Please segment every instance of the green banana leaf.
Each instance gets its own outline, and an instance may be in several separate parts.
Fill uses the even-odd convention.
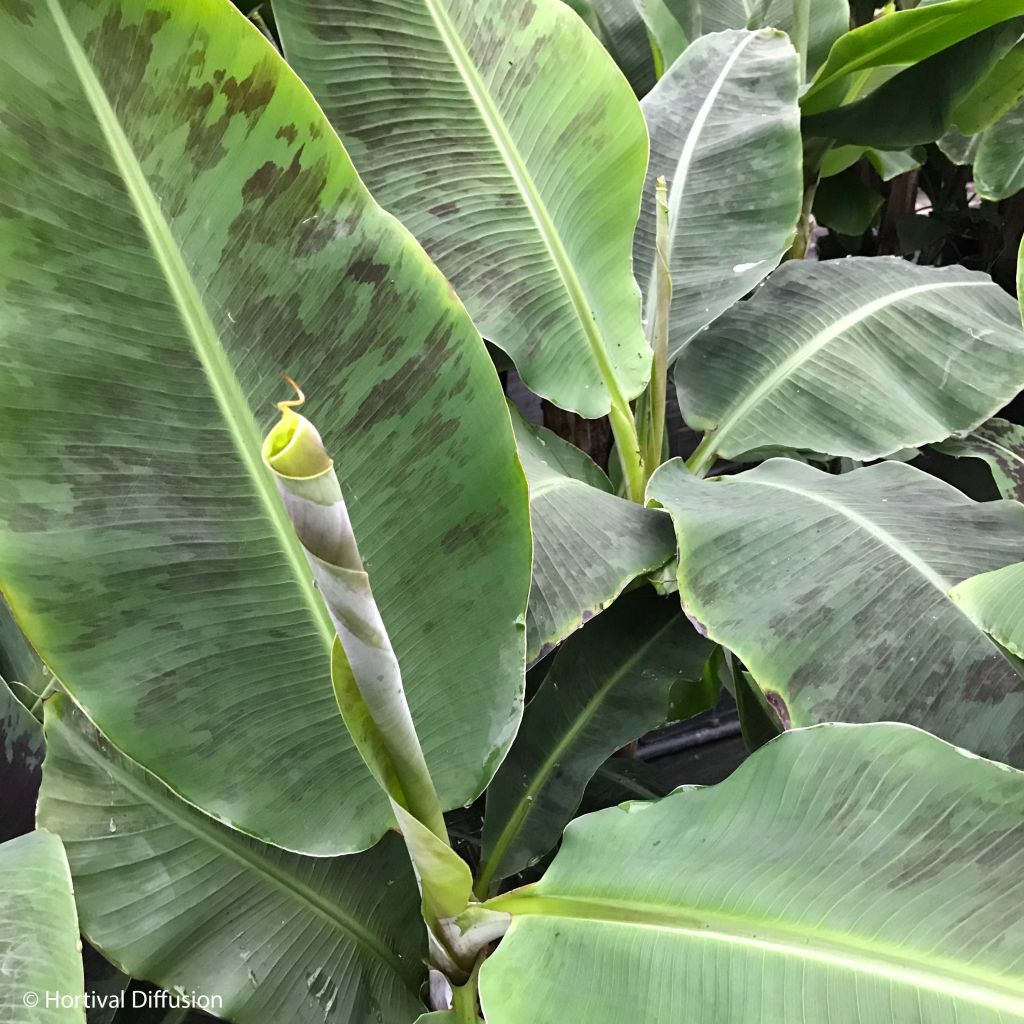
[[[67,859],[59,838],[41,829],[0,845],[0,1018],[7,1024],[85,1024],[84,978],[74,895]],[[47,997],[67,996],[72,1005],[47,1003]]]
[[[857,72],[894,66],[907,66],[915,64],[1003,21],[1024,14],[1024,0],[947,0],[943,2],[889,14],[840,36],[801,101],[804,114],[812,114],[842,105],[849,89],[850,76]]]
[[[992,26],[934,54],[891,78],[856,102],[805,117],[802,126],[805,136],[830,137],[842,144],[873,146],[885,150],[900,150],[911,146],[927,144],[941,138],[955,120],[957,106],[1003,59],[1021,34],[1020,18]],[[914,101],[913,97],[927,97],[926,101]]]
[[[990,127],[1013,109],[1024,96],[1024,42],[1017,42],[991,70],[957,105],[953,115],[953,121],[964,134],[971,135],[979,133]]]
[[[35,807],[45,746],[41,724],[18,699],[4,680],[0,677],[0,795],[0,843],[30,831],[33,827]]]
[[[1024,501],[1024,427],[1000,418],[992,418],[964,438],[953,438],[933,447],[939,451],[957,457],[972,457],[981,459],[988,464],[999,493],[1005,498]]]
[[[0,6],[0,222],[0,352],[3,357],[0,572],[5,595],[36,649],[112,742],[216,818],[278,845],[321,855],[366,848],[389,826],[391,814],[339,721],[330,682],[329,653],[335,632],[258,451],[288,370],[311,392],[308,407],[337,458],[354,523],[399,660],[431,770],[446,806],[460,805],[480,792],[512,737],[507,704],[522,684],[522,630],[530,557],[527,495],[498,381],[477,333],[447,284],[405,230],[374,204],[310,94],[256,28],[224,0],[46,0]]]
[[[641,330],[638,293],[631,273],[630,252],[647,155],[646,133],[637,101],[619,71],[583,22],[559,0],[337,0],[328,7],[309,0],[275,0],[274,5],[287,57],[312,90],[343,139],[375,197],[413,232],[450,280],[484,336],[511,356],[528,387],[557,405],[592,418],[613,409],[626,417],[628,401],[642,392],[649,374],[650,353]]]
[[[781,446],[868,460],[972,430],[994,414],[1024,386],[1024,336],[1016,303],[985,274],[955,268],[919,267],[897,258],[853,258],[817,264],[793,261],[783,265],[751,300],[736,306],[688,345],[676,365],[675,380],[683,416],[693,428],[709,431],[701,457],[706,462],[713,451],[730,458],[760,447]]]
[[[567,641],[526,710],[520,733],[488,790],[478,893],[485,894],[490,882],[519,872],[551,849],[578,807],[588,782],[603,762],[618,749],[669,720],[689,717],[715,705],[719,691],[702,679],[702,669],[713,647],[681,616],[676,600],[657,597],[650,586],[622,598],[596,621]]]
[[[175,990],[222,998],[216,1013],[238,1024],[266,1024],[268,1018],[296,1024],[322,1024],[326,1019],[358,1024],[414,1019],[421,1008],[418,997],[425,946],[415,882],[402,842],[393,835],[365,854],[334,858],[305,858],[255,841],[218,823],[181,801],[154,777],[114,749],[63,694],[46,702],[47,751],[39,809],[40,824],[61,836],[67,848],[83,933],[105,956],[129,974]]]
[[[1024,564],[1019,563],[973,577],[961,583],[951,591],[951,596],[958,606],[1001,645],[1019,658],[1024,659]]]
[[[669,67],[678,54],[680,37],[692,43],[700,36],[734,29],[776,28],[795,38],[795,0],[636,0],[643,11],[645,4],[658,16],[648,18],[648,25],[653,37],[665,53],[665,67]],[[808,6],[808,67],[812,73],[826,58],[833,44],[849,28],[850,14],[848,0],[814,0]],[[656,8],[663,8],[667,15]]]
[[[588,0],[593,14],[592,30],[611,55],[638,96],[643,96],[652,88],[660,74],[648,29],[638,3],[633,0]]]
[[[663,515],[614,495],[608,478],[583,452],[548,430],[529,424],[512,408],[513,425],[523,466],[530,486],[534,543],[533,582],[527,613],[527,662],[532,664],[550,652],[555,646],[614,601],[632,580],[665,564],[675,553],[675,540],[670,521]]]
[[[974,159],[974,182],[977,194],[983,198],[994,202],[1006,199],[1024,189],[1024,143],[1021,136],[1024,131],[1024,103],[1022,101],[982,133]]]
[[[646,316],[653,317],[655,254],[655,183],[661,175],[668,179],[672,299],[669,326],[669,362],[694,335],[750,291],[774,269],[792,242],[803,196],[802,154],[797,96],[799,84],[797,55],[784,35],[768,30],[722,32],[696,40],[641,104],[651,134],[651,156],[634,246],[634,267],[646,297]]]
[[[709,481],[693,478],[679,460],[664,465],[651,480],[648,494],[673,514],[681,552],[678,580],[681,605],[715,640],[739,656],[786,727],[829,721],[900,721],[917,725],[984,755],[1024,766],[1024,687],[1014,662],[949,598],[950,589],[972,576],[1024,560],[1024,505],[1007,501],[976,503],[949,485],[903,463],[887,462],[836,477],[791,460],[774,459],[738,476]]]
[[[702,1024],[821,1024],[946,1024],[1008,1024],[1024,1020],[1024,928],[1018,906],[1024,859],[1024,779],[1019,772],[984,760],[904,725],[827,726],[783,734],[749,759],[728,780],[708,789],[684,789],[654,804],[626,805],[585,817],[570,825],[562,849],[540,882],[492,901],[491,907],[512,913],[511,929],[481,971],[480,988],[487,1024],[605,1024],[698,1021]]]

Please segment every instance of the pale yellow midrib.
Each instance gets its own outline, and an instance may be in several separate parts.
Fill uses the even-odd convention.
[[[201,300],[151,188],[99,80],[57,0],[45,0],[87,98],[171,292],[183,324],[243,464],[292,569],[322,639],[329,651],[336,633],[325,606],[314,587],[311,574],[292,525],[259,456],[261,437],[257,424],[225,354],[217,332]]]
[[[180,799],[170,795],[164,783],[154,777],[151,788],[144,786],[114,761],[106,759],[72,726],[61,720],[60,727],[64,739],[80,758],[113,780],[145,805],[155,809],[171,823],[257,876],[290,899],[302,904],[335,929],[346,934],[392,968],[399,977],[406,977],[405,969],[395,953],[389,949],[360,922],[343,912],[338,906],[323,899],[321,895],[296,877],[268,862],[252,855],[250,844],[257,842],[225,825],[207,819],[203,813],[189,805],[186,813],[179,804]],[[285,858],[301,856],[275,847],[270,848]],[[146,771],[138,765],[139,772]]]
[[[811,962],[923,989],[1024,1017],[1024,987],[986,973],[966,973],[947,961],[936,962],[933,970],[904,950],[895,951],[843,943],[833,936],[821,936],[810,929],[788,928],[778,922],[765,920],[749,921],[715,911],[692,908],[638,904],[623,901],[546,895],[528,888],[520,893],[494,899],[487,906],[516,915],[588,921],[616,926],[662,930],[700,942],[715,942]]]
[[[443,0],[422,0],[447,50],[504,162],[517,186],[526,207],[534,221],[567,293],[590,349],[599,373],[609,393],[612,406],[629,413],[629,404],[620,388],[585,293],[542,198],[501,114],[494,105],[463,42],[443,5]]]
[[[941,281],[902,289],[868,303],[845,315],[829,327],[812,336],[809,341],[801,345],[760,382],[742,401],[723,417],[722,421],[711,434],[716,451],[720,447],[722,439],[765,398],[786,381],[794,371],[808,361],[829,344],[854,326],[883,310],[911,296],[935,290],[964,287],[984,287],[990,285],[990,281]],[[756,313],[756,305],[750,308]]]

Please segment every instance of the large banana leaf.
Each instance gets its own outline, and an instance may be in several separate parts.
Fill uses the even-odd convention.
[[[499,385],[478,336],[448,286],[410,236],[372,202],[326,119],[268,42],[225,0],[49,0],[0,6],[0,362],[3,368],[0,528],[0,579],[20,622],[50,666],[114,743],[216,817],[279,845],[321,854],[365,848],[387,827],[391,815],[339,722],[328,674],[332,627],[258,449],[286,370],[310,391],[309,409],[335,453],[358,536],[442,799],[455,806],[479,793],[512,737],[523,663],[522,630],[530,557],[527,498]]]
[[[45,831],[37,831],[0,845],[0,1018],[7,1024],[85,1024],[84,978],[74,897],[67,859],[59,838]],[[47,995],[68,997],[72,1004],[47,1004]]]
[[[413,1020],[422,1008],[418,998],[426,942],[418,912],[418,892],[402,842],[391,834],[371,852],[339,858],[302,857],[253,840],[218,823],[181,801],[154,777],[116,751],[63,694],[46,702],[47,751],[39,810],[39,823],[61,836],[68,851],[83,934],[125,972],[170,988],[223,999],[217,1014],[239,1024],[261,1024],[277,1020],[297,1024],[373,1024]]]
[[[669,218],[672,297],[669,333],[669,360],[673,359],[690,338],[746,294],[773,270],[790,245],[801,208],[803,185],[800,122],[798,103],[799,72],[797,56],[786,37],[776,32],[729,31],[705,37],[692,44],[641,103],[651,136],[651,156],[633,252],[637,277],[646,295],[647,318],[653,317],[655,256],[655,185],[658,177],[666,176],[669,186]]]
[[[328,5],[308,0],[275,0],[274,5],[287,57],[320,101],[377,199],[409,227],[452,282],[484,336],[510,354],[529,388],[560,406],[591,418],[618,409],[644,389],[651,356],[640,327],[639,298],[631,273],[630,252],[647,154],[646,132],[636,99],[611,59],[578,17],[560,0],[338,0]]]
[[[952,590],[951,595],[958,606],[999,643],[1019,658],[1024,659],[1024,564],[1019,563],[967,579]]]
[[[992,418],[964,438],[950,439],[935,447],[940,451],[956,457],[973,457],[981,459],[989,465],[995,483],[1003,497],[1024,502],[1024,427],[1000,418]]]
[[[1024,859],[1024,776],[902,725],[821,726],[780,736],[748,760],[728,780],[708,789],[684,789],[656,803],[612,808],[571,824],[560,852],[540,882],[491,902],[514,916],[510,930],[481,972],[481,994],[488,1024],[605,1024],[698,1021],[702,1024],[955,1024],[1008,1024],[1024,1020],[1024,926],[1019,903]]]
[[[783,722],[797,726],[826,721],[904,720],[988,756],[1024,765],[1024,683],[1013,663],[948,595],[951,588],[969,577],[1024,560],[1024,505],[1006,501],[976,503],[952,487],[902,463],[888,462],[835,477],[794,461],[777,459],[736,477],[704,482],[688,474],[680,461],[670,462],[653,476],[648,493],[673,514],[680,546],[679,593],[685,610],[746,665]]]
[[[956,107],[952,118],[961,132],[971,135],[984,131],[1012,110],[1024,96],[1024,42],[1018,41],[983,79],[975,85]]]
[[[0,843],[32,830],[44,748],[42,728],[38,721],[18,699],[4,680],[0,677]]]
[[[530,504],[534,539],[533,580],[527,615],[527,663],[539,660],[570,634],[610,604],[633,579],[663,565],[675,552],[675,538],[667,516],[614,495],[608,477],[582,452],[547,429],[531,426],[513,409],[513,424],[521,458],[530,486]]]
[[[710,432],[703,450],[731,457],[759,447],[776,446],[807,449],[867,460],[971,430],[992,415],[1024,386],[1024,336],[1016,303],[985,274],[954,268],[919,267],[897,258],[858,258],[821,263],[787,262],[750,301],[738,305],[688,345],[676,365],[675,380],[684,417],[691,426]]]
[[[946,0],[940,3],[891,13],[843,35],[832,48],[827,59],[801,100],[804,113],[811,114],[840,105],[846,97],[851,74],[891,66],[904,66],[914,64],[998,23],[1024,13],[1024,0]]]
[[[713,706],[718,695],[713,686],[702,681],[702,669],[713,647],[681,616],[676,600],[657,597],[651,587],[622,598],[598,620],[566,642],[527,709],[517,739],[488,790],[480,881],[482,893],[492,880],[517,873],[552,848],[576,810],[591,777],[610,755],[636,738],[670,720],[688,717]]]

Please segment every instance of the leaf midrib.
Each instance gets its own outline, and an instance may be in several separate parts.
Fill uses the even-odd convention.
[[[940,575],[923,558],[883,527],[845,505],[811,491],[751,477],[747,477],[743,482],[756,486],[761,486],[783,491],[824,506],[844,517],[892,551],[905,562],[913,567],[930,584],[941,593],[947,604],[958,612],[972,627],[974,631],[998,652],[998,646],[961,606],[950,597],[950,592],[956,584]]]
[[[892,950],[864,943],[845,942],[834,934],[822,935],[812,928],[801,928],[763,919],[754,920],[716,910],[605,899],[589,899],[544,894],[531,886],[491,901],[486,906],[516,916],[536,916],[589,921],[600,924],[667,930],[692,939],[738,946],[844,969],[935,992],[1024,1017],[1024,988],[984,972],[971,973],[947,960],[926,961],[913,949]]]
[[[931,291],[951,288],[986,287],[990,285],[990,281],[938,281],[902,289],[872,301],[848,313],[827,328],[816,333],[800,345],[733,408],[710,435],[716,449],[720,448],[722,439],[770,394],[787,381],[799,367],[810,360],[829,344],[858,324],[906,298]],[[756,304],[750,308],[756,313]]]
[[[515,183],[547,249],[567,293],[600,375],[610,396],[612,406],[628,411],[629,405],[620,387],[584,290],[536,185],[501,114],[493,102],[465,45],[441,0],[422,0],[436,27],[439,35],[481,116],[482,121]]]
[[[120,175],[165,278],[180,317],[242,463],[287,560],[325,646],[330,650],[335,632],[325,606],[315,588],[302,549],[273,484],[258,455],[261,445],[260,431],[221,342],[220,337],[206,309],[151,187],[87,54],[76,37],[59,0],[45,1]]]
[[[688,178],[696,152],[709,118],[734,66],[747,47],[758,37],[754,33],[744,37],[733,50],[701,105],[688,132],[677,162],[674,176],[670,186],[670,239],[674,239],[678,228],[683,195],[686,189]],[[648,309],[650,309],[655,291],[658,266],[655,258],[647,293]]]
[[[480,877],[489,881],[492,873],[500,870],[502,862],[509,848],[537,806],[536,797],[550,779],[559,763],[604,702],[608,695],[665,634],[678,626],[677,619],[671,618],[640,645],[633,652],[594,694],[587,702],[542,762],[525,790],[521,794],[489,853],[485,853]]]
[[[133,773],[125,770],[118,759],[107,759],[73,727],[61,720],[60,725],[63,738],[79,757],[103,773],[109,775],[144,804],[152,807],[173,824],[196,837],[223,855],[264,880],[267,884],[300,904],[363,947],[407,982],[409,977],[397,955],[359,921],[346,913],[293,875],[254,855],[251,844],[258,841],[247,839],[227,826],[218,824],[176,797],[170,796],[165,784],[153,777],[153,785],[148,787],[140,783]],[[296,857],[300,855],[281,851],[285,857]]]

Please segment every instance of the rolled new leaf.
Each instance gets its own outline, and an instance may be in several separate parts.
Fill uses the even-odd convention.
[[[372,593],[334,467],[313,424],[294,409],[304,401],[300,391],[298,400],[279,403],[281,418],[265,439],[262,452],[313,572],[314,578],[335,626],[350,676],[365,708],[341,707],[348,724],[364,720],[371,744],[357,743],[370,769],[392,799],[447,843],[447,835],[437,794],[428,771],[404,691],[399,665]],[[340,703],[345,700],[346,689],[335,686]],[[356,700],[349,687],[349,703]]]

